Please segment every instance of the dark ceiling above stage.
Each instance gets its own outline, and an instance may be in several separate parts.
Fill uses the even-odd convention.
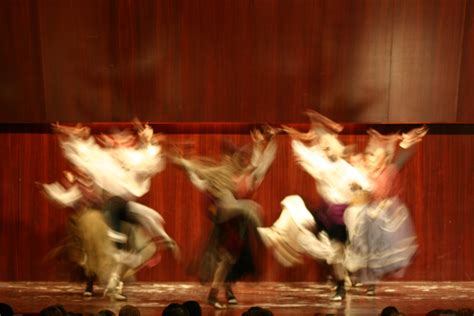
[[[359,1],[337,0],[280,1],[248,0],[163,1],[81,0],[8,0],[0,2],[0,122],[101,121],[126,121],[135,116],[154,122],[209,121],[256,122],[306,122],[301,111],[310,107],[343,122],[474,122],[474,0],[415,1],[375,0]]]

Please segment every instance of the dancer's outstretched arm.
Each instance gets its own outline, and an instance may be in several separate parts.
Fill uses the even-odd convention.
[[[282,125],[282,130],[286,132],[291,138],[303,141],[306,141],[313,142],[317,140],[318,136],[315,130],[311,129],[306,133],[301,132],[291,127],[284,125]]]
[[[312,129],[320,127],[326,127],[333,131],[337,133],[339,133],[343,130],[343,126],[340,124],[335,122],[321,114],[320,113],[313,110],[307,110],[305,113],[309,118],[312,124]]]
[[[86,138],[90,136],[90,128],[85,126],[83,126],[80,124],[76,124],[76,126],[67,126],[61,125],[57,122],[50,125],[55,132],[72,137],[85,138]]]
[[[414,153],[415,151],[415,145],[421,142],[423,138],[427,133],[429,129],[425,126],[421,126],[423,127],[413,129],[406,133],[401,134],[402,140],[399,145],[400,149],[399,153],[395,159],[394,163],[400,171],[403,166]]]
[[[322,170],[327,169],[329,164],[328,160],[324,158],[323,154],[309,148],[299,141],[293,140],[291,144],[295,155],[298,162],[303,168],[306,171],[315,179],[320,179],[322,176]]]
[[[197,170],[197,166],[190,160],[181,157],[177,157],[173,156],[171,158],[172,162],[181,167],[185,170],[190,180],[196,188],[203,192],[207,191],[209,187],[209,185],[208,181],[199,177],[196,170]]]
[[[49,184],[42,184],[43,191],[47,197],[57,203],[63,207],[73,207],[78,201],[82,199],[82,194],[77,184],[73,185],[66,190],[62,185],[56,182]]]
[[[254,147],[254,152],[251,163],[253,170],[251,171],[249,179],[250,179],[249,187],[255,190],[262,182],[264,177],[274,160],[276,156],[277,146],[276,140],[272,139],[265,147],[263,151],[256,143]]]

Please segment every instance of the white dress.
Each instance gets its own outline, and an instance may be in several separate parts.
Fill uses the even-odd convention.
[[[409,211],[405,204],[395,197],[391,197],[384,200],[363,205],[354,205],[349,207],[344,214],[350,241],[346,248],[345,266],[350,271],[356,274],[361,282],[373,282],[387,274],[402,270],[409,265],[417,249],[417,243],[413,225]]]

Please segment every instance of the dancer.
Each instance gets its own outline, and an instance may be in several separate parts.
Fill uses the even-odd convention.
[[[83,269],[87,283],[84,296],[93,296],[93,283],[96,278],[103,283],[109,279],[110,271],[115,264],[114,253],[114,246],[108,235],[108,226],[102,213],[103,197],[102,191],[92,180],[88,175],[73,165],[72,169],[63,173],[65,177],[59,182],[41,185],[42,192],[59,207],[75,209],[75,211],[69,218],[67,229],[67,237],[54,250],[50,252],[49,257],[64,257]],[[74,127],[67,127],[56,124],[52,126],[60,135],[60,141],[65,141],[70,136],[86,142],[91,137],[89,128],[78,125]],[[119,293],[123,284],[118,284]]]
[[[316,189],[326,205],[313,214],[314,222],[308,221],[308,211],[300,197],[286,197],[282,203],[284,211],[276,223],[269,229],[260,231],[264,243],[273,249],[276,257],[281,258],[283,250],[288,250],[288,245],[293,245],[293,256],[305,254],[317,259],[322,259],[331,265],[337,285],[335,295],[330,299],[338,301],[345,298],[345,283],[346,271],[343,265],[345,244],[347,240],[347,235],[343,217],[344,211],[354,197],[350,187],[354,181],[365,187],[370,185],[363,175],[344,159],[347,153],[347,148],[336,138],[343,127],[314,111],[308,111],[307,113],[311,121],[311,127],[308,133],[301,133],[296,130],[285,126],[284,130],[292,137],[292,148],[298,162],[316,181]],[[292,223],[296,223],[298,235],[292,237],[283,233],[292,227]],[[305,226],[297,225],[306,217]],[[293,221],[285,220],[290,214]],[[294,260],[291,264],[297,263],[301,260]],[[278,260],[284,265],[284,261]]]
[[[289,129],[290,134],[293,138],[292,147],[298,162],[316,181],[316,189],[326,205],[314,214],[317,224],[317,230],[326,232],[331,240],[333,252],[326,260],[332,267],[334,278],[336,282],[336,291],[331,300],[338,301],[344,299],[346,294],[345,285],[346,271],[343,265],[345,245],[347,241],[347,234],[343,216],[346,208],[353,199],[353,193],[350,188],[352,183],[357,182],[363,187],[369,187],[370,184],[363,175],[354,168],[344,159],[347,155],[346,147],[337,139],[337,135],[342,130],[342,126],[315,112],[308,112],[313,126],[308,134],[296,133]],[[308,147],[299,140],[310,140]]]
[[[65,156],[79,172],[86,175],[101,193],[101,207],[107,220],[109,227],[107,234],[115,243],[117,250],[113,252],[114,266],[109,271],[108,283],[104,294],[109,295],[112,299],[125,300],[120,290],[121,280],[127,269],[138,269],[150,257],[144,251],[148,244],[143,245],[139,251],[128,251],[124,249],[128,239],[122,230],[122,222],[138,225],[146,231],[159,248],[165,247],[170,248],[178,255],[178,249],[174,241],[168,236],[163,227],[164,220],[156,211],[133,201],[148,192],[152,176],[164,169],[164,161],[158,141],[160,140],[149,126],[136,123],[138,130],[138,139],[128,132],[114,134],[109,137],[105,136],[101,139],[106,147],[99,146],[91,135],[89,129],[80,126],[73,128],[56,125],[55,129],[64,135],[60,142]],[[73,186],[68,190],[63,190],[61,198],[77,195],[77,189]],[[61,193],[61,189],[56,185],[44,188],[47,193]],[[61,196],[56,195],[56,199]]]
[[[399,189],[395,181],[400,170],[414,151],[414,145],[420,142],[427,132],[425,126],[401,135],[395,134],[384,136],[373,130],[369,130],[370,139],[363,156],[354,156],[352,162],[373,184],[371,189],[363,189],[357,183],[353,183],[354,198],[344,215],[344,219],[347,227],[350,241],[347,245],[345,263],[346,268],[356,276],[358,280],[368,285],[367,295],[375,295],[375,283],[386,274],[402,271],[410,264],[411,260],[417,249],[416,237],[409,211],[405,204],[397,197]],[[396,149],[399,145],[398,154]]]
[[[201,264],[200,275],[202,281],[211,281],[211,287],[208,297],[208,303],[218,309],[224,308],[225,304],[220,303],[218,299],[219,288],[224,288],[228,304],[238,304],[232,289],[231,284],[245,275],[254,271],[254,266],[250,246],[250,236],[256,227],[261,226],[260,211],[260,205],[249,198],[258,187],[273,161],[276,153],[276,142],[273,137],[277,131],[267,126],[263,133],[257,130],[251,133],[253,143],[251,155],[244,149],[238,149],[227,144],[222,160],[218,162],[203,158],[197,158],[187,159],[183,157],[175,157],[174,162],[185,170],[193,184],[200,190],[206,193],[211,199],[209,214],[214,226]]]
[[[100,193],[96,192],[92,182],[82,175],[69,171],[65,171],[62,183],[57,182],[50,184],[43,184],[42,189],[47,197],[61,207],[74,209],[75,211],[69,218],[67,228],[67,237],[53,250],[48,255],[48,257],[55,257],[64,258],[82,268],[87,282],[86,288],[84,292],[84,297],[92,296],[93,292],[93,283],[96,278],[102,281],[108,280],[109,273],[114,264],[114,245],[107,235],[108,227],[100,209],[101,208]]]

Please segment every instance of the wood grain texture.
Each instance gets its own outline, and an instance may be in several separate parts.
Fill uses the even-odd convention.
[[[457,95],[459,75],[460,55],[462,48],[462,41],[465,1],[455,1],[443,0],[439,1],[421,0],[413,1],[395,1],[394,5],[392,55],[390,77],[390,95],[389,120],[393,122],[417,122],[421,121],[440,122],[456,122]]]
[[[421,148],[403,172],[404,199],[412,210],[420,245],[419,251],[412,266],[408,272],[406,277],[427,278],[435,276],[441,280],[454,279],[472,279],[472,262],[468,259],[472,250],[473,231],[469,228],[471,224],[471,212],[473,199],[470,193],[472,180],[474,176],[474,169],[471,162],[474,151],[474,137],[470,135],[451,137],[447,135],[432,135],[423,142]]]
[[[474,121],[474,91],[471,84],[474,79],[474,2],[469,0],[466,4],[465,15],[463,41],[462,57],[461,64],[459,86],[459,97],[458,101],[457,118],[457,122],[470,122]]]
[[[43,122],[46,118],[44,114],[45,108],[42,80],[43,76],[42,72],[41,51],[39,47],[41,39],[38,30],[37,2],[25,0],[17,1],[1,1],[0,7],[0,122]]]
[[[75,121],[88,120],[99,121],[109,118],[118,119],[115,114],[131,115],[123,105],[124,99],[118,80],[127,76],[126,72],[122,71],[123,75],[117,76],[116,52],[120,50],[114,46],[116,34],[123,34],[115,22],[117,6],[122,2],[104,1],[87,1],[54,1],[40,2],[38,17],[42,41],[39,48],[42,52],[43,74],[47,121]]]
[[[472,247],[474,218],[471,214],[473,202],[471,183],[474,176],[474,134],[457,135],[448,133],[428,135],[402,173],[404,190],[401,196],[412,212],[420,245],[419,251],[413,263],[406,272],[404,280],[428,280],[432,281],[473,280],[474,272]],[[56,261],[43,261],[46,254],[63,238],[68,212],[49,204],[36,187],[36,182],[44,183],[57,180],[67,165],[62,156],[55,136],[47,133],[0,133],[2,159],[0,223],[1,250],[0,281],[27,280],[66,280],[68,275],[60,273],[61,267]],[[182,248],[183,258],[179,263],[165,253],[163,261],[157,267],[142,271],[139,275],[139,281],[194,281],[195,277],[187,273],[188,265],[196,259],[208,235],[211,225],[206,216],[206,204],[204,196],[194,188],[182,171],[169,164],[167,168],[153,179],[151,189],[140,201],[160,212],[166,220],[165,228]],[[295,163],[287,136],[279,136],[278,156],[254,198],[263,206],[263,222],[269,226],[277,219],[281,211],[280,202],[287,195],[300,194],[311,209],[317,207],[320,201],[315,189],[314,180]],[[324,281],[326,276],[326,268],[309,259],[304,266],[288,269],[279,266],[270,253],[262,249],[259,254],[261,273],[260,281]],[[195,143],[196,153],[213,157],[219,157],[220,143],[224,138],[241,145],[249,142],[249,135],[240,133],[217,133],[223,127],[215,123],[215,133],[175,133],[168,135],[168,140],[174,144],[189,140]],[[345,134],[340,137],[346,143],[355,144],[361,151],[367,140],[366,135],[354,134]]]
[[[322,17],[324,26],[321,42],[321,103],[320,112],[344,122],[387,122],[390,91],[390,72],[392,41],[392,25],[394,5],[393,1],[380,1],[368,0],[366,1],[325,1],[325,12]]]
[[[388,0],[341,1],[327,0],[226,1],[210,0],[199,1],[55,0],[48,1],[8,0],[0,3],[0,67],[0,122],[75,122],[79,121],[94,122],[127,121],[136,115],[144,120],[159,122],[250,122],[297,123],[307,121],[302,112],[308,108],[317,109],[336,120],[347,122],[472,122],[473,97],[468,85],[472,80],[474,55],[472,51],[472,1],[428,0],[400,1]]]
[[[3,279],[9,279],[9,276],[13,277],[17,275],[15,269],[17,266],[15,264],[18,251],[16,247],[19,233],[20,235],[19,214],[19,199],[18,194],[20,166],[19,153],[20,148],[19,139],[19,134],[0,134],[0,162],[2,166],[0,169],[0,175],[1,179],[0,184],[1,199],[2,203],[1,209],[0,232],[0,273]]]

